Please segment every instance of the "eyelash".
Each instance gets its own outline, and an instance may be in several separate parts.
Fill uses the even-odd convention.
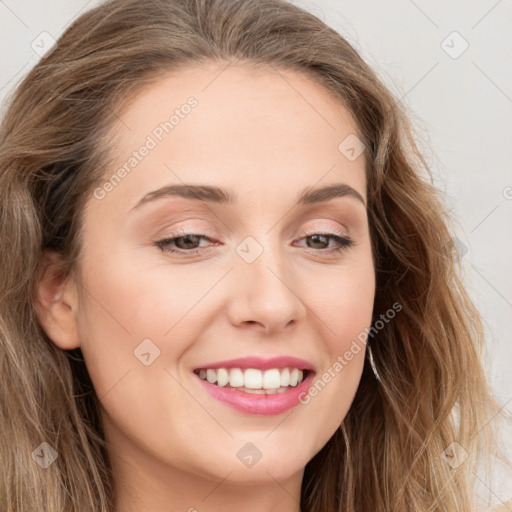
[[[205,233],[193,233],[182,230],[170,234],[167,238],[155,242],[154,245],[160,248],[165,253],[170,253],[182,255],[196,255],[204,249],[202,248],[198,248],[189,250],[181,249],[169,249],[170,244],[178,239],[190,236],[194,236],[210,240],[210,239]],[[332,233],[312,232],[306,234],[301,240],[316,236],[323,236],[334,240],[340,245],[337,247],[329,249],[320,249],[316,250],[308,247],[308,251],[324,253],[330,254],[335,253],[339,253],[355,245],[355,241],[346,235]]]

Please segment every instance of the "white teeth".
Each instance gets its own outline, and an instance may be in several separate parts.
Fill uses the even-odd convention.
[[[231,368],[229,374],[229,385],[232,387],[240,387],[244,386],[244,375],[240,368]]]
[[[272,394],[281,393],[286,391],[290,388],[286,387],[281,387],[277,389],[251,389],[244,387],[238,387],[240,388],[235,388],[237,391],[249,393],[254,394]]]
[[[227,370],[223,368],[221,368],[217,370],[217,384],[220,386],[226,386],[229,382],[229,375]]]
[[[198,373],[200,378],[207,381],[212,384],[216,384],[223,387],[243,388],[243,391],[249,392],[273,394],[277,392],[283,392],[290,386],[294,387],[301,383],[304,377],[303,371],[296,368],[273,369],[263,370],[249,368],[244,370],[240,368],[220,368],[218,369],[200,369]]]
[[[281,382],[280,373],[278,369],[272,369],[266,371],[263,377],[263,389],[277,389],[281,386]]]
[[[291,371],[290,376],[290,380],[289,384],[290,386],[294,387],[298,384],[299,370],[295,368]]]
[[[281,373],[280,382],[281,386],[289,386],[290,372],[288,368],[286,368],[281,371]]]
[[[215,383],[217,380],[217,371],[212,369],[207,369],[206,372],[206,377],[208,382],[211,383]]]
[[[256,389],[244,388],[244,392],[255,394],[266,394],[266,391],[261,389]]]
[[[251,389],[261,389],[262,387],[263,376],[261,370],[255,369],[247,369],[244,373],[244,377],[245,387]]]

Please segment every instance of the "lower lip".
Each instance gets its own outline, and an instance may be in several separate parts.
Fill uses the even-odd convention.
[[[310,372],[307,376],[300,384],[281,393],[269,394],[256,394],[248,393],[231,388],[226,388],[212,384],[196,375],[207,392],[220,401],[232,408],[249,414],[270,415],[276,415],[284,412],[301,403],[299,398],[305,396],[313,378],[313,372]]]

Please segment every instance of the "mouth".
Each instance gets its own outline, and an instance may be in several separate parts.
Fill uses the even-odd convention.
[[[315,372],[314,365],[307,360],[287,355],[281,355],[268,358],[253,355],[215,362],[205,362],[193,370],[198,382],[203,390],[216,400],[231,408],[247,414],[270,415],[281,414],[303,402],[301,398],[307,394],[309,388],[312,384]]]
[[[205,368],[198,368],[193,371],[200,379],[220,388],[231,389],[243,393],[265,395],[270,395],[279,393],[283,393],[298,386],[307,378],[315,372],[311,369],[288,366],[279,368],[268,368],[264,370],[256,368],[233,367]]]

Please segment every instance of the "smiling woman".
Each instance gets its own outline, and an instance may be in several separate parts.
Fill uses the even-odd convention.
[[[499,413],[478,359],[483,339],[480,319],[460,280],[446,215],[402,108],[346,40],[314,16],[283,0],[111,0],[82,15],[62,36],[54,50],[36,65],[13,95],[0,129],[0,257],[4,263],[0,317],[0,367],[4,378],[0,398],[0,510],[10,512],[33,510],[115,512],[171,510],[322,512],[427,511],[452,512],[473,510],[472,478],[496,447],[489,421]]]

